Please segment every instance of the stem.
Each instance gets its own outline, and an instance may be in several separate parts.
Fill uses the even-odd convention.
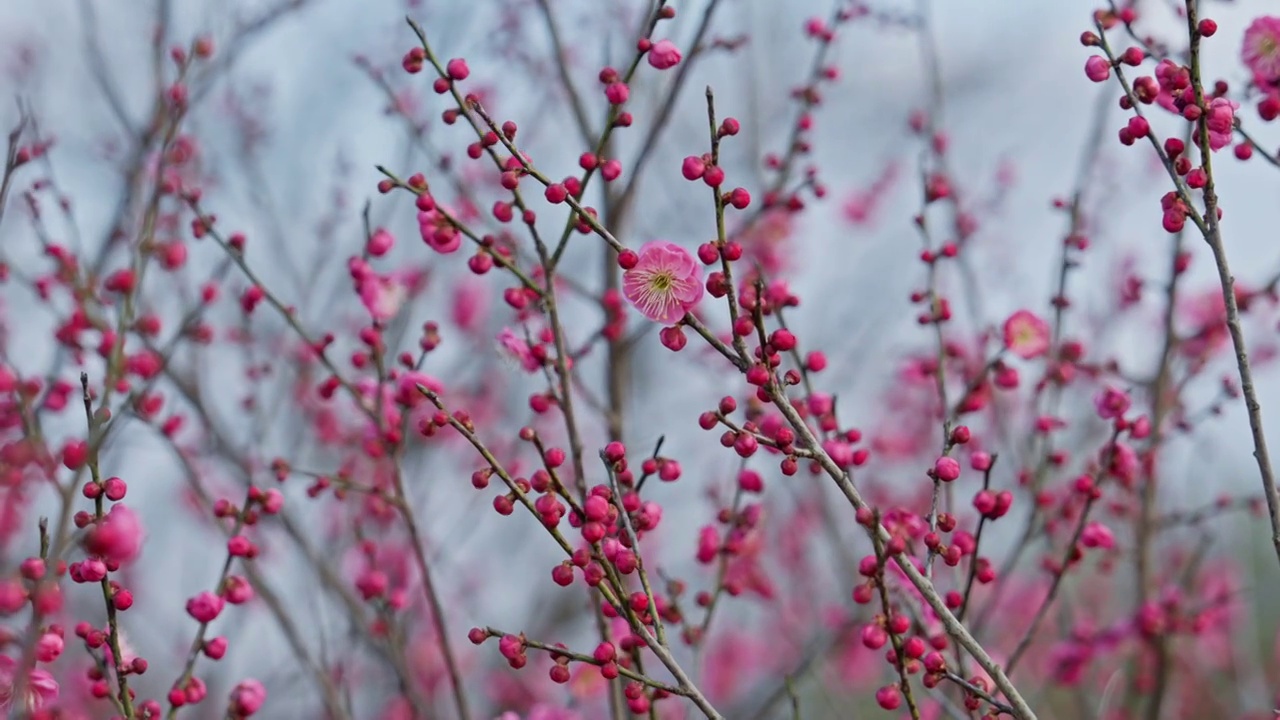
[[[920,720],[920,713],[913,694],[907,670],[902,637],[891,628],[887,627],[896,662],[894,663],[899,677],[899,687],[906,701],[910,716],[914,720]],[[885,544],[878,535],[872,535],[873,544],[878,561],[877,575],[875,580],[887,626],[893,617],[886,581],[884,575],[884,568],[887,560]],[[877,513],[876,525],[879,525],[879,517]]]
[[[99,581],[105,605],[109,630],[108,640],[115,672],[118,689],[116,705],[125,717],[133,717],[133,702],[127,679],[127,670],[123,665],[117,609],[114,603],[114,592],[110,584],[109,576],[105,576]],[[82,372],[80,377],[83,395],[83,402],[87,420],[90,443],[98,430],[98,424],[94,417],[87,373]],[[97,449],[92,447],[89,462],[92,483],[101,486],[101,481]],[[105,515],[103,494],[99,493],[94,499],[96,517],[100,522]]]
[[[1280,499],[1262,425],[1261,407],[1254,383],[1234,289],[1234,280],[1229,267],[1218,216],[1218,200],[1212,168],[1207,112],[1202,112],[1198,121],[1199,147],[1202,165],[1206,178],[1202,193],[1204,204],[1204,218],[1203,235],[1214,256],[1226,309],[1226,320],[1235,353],[1242,394],[1245,400],[1254,449],[1271,526],[1271,542],[1280,561]],[[1197,104],[1205,111],[1205,96],[1202,83],[1200,63],[1200,38],[1197,17],[1198,4],[1196,0],[1186,0],[1188,30],[1190,36],[1189,67],[1191,82]]]
[[[894,560],[912,585],[917,589],[925,603],[931,608],[950,636],[973,657],[979,666],[990,675],[996,685],[1009,701],[1014,716],[1022,720],[1036,720],[1037,716],[1003,670],[951,611],[933,585],[916,567],[908,557],[896,556]],[[850,476],[826,452],[812,430],[786,398],[774,389],[773,402],[806,445],[812,449],[820,465],[855,509],[870,507],[854,485]],[[888,531],[878,523],[871,531],[887,542],[890,538]]]
[[[422,578],[424,594],[430,606],[432,621],[447,670],[455,705],[461,720],[469,720],[471,716],[461,679],[461,674],[448,636],[443,607],[434,585],[426,559],[420,533],[415,517],[405,504],[401,514],[409,533],[417,566]],[[401,475],[397,467],[395,475],[396,490],[401,499],[406,499]]]

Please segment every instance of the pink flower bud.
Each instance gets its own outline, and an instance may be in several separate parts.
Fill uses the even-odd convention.
[[[388,231],[382,228],[378,228],[373,233],[368,240],[366,245],[366,249],[369,254],[373,256],[381,256],[390,251],[394,244],[395,240],[393,235]]]
[[[697,156],[688,156],[683,160],[682,167],[682,175],[688,180],[692,181],[700,179],[703,175],[706,169],[706,165],[703,159]]]
[[[1093,55],[1086,62],[1085,69],[1087,77],[1095,83],[1100,83],[1105,81],[1110,77],[1111,69],[1110,63],[1103,56]]]
[[[1088,548],[1113,549],[1115,545],[1114,537],[1110,529],[1100,523],[1095,521],[1091,521],[1085,527],[1080,534],[1081,544]]]
[[[255,593],[251,584],[243,576],[231,575],[226,580],[223,589],[222,594],[227,602],[237,605],[242,604],[252,599]]]
[[[24,607],[27,599],[27,595],[22,583],[15,580],[1,580],[0,585],[0,614],[8,615],[16,613]]]
[[[140,553],[143,539],[142,526],[136,514],[129,508],[121,503],[113,506],[104,518],[96,523],[85,536],[83,543],[86,551],[116,565],[122,565],[135,559]]]
[[[629,88],[625,83],[619,82],[615,82],[608,85],[605,90],[606,97],[611,104],[616,105],[624,104],[629,99]]]
[[[648,63],[656,69],[663,70],[673,67],[681,61],[682,55],[673,42],[664,39],[653,44],[647,56]]]
[[[708,525],[703,527],[700,532],[696,557],[700,563],[709,564],[717,557],[720,547],[720,539],[716,529],[712,526]]]
[[[208,623],[217,618],[224,606],[224,600],[212,592],[204,591],[188,600],[186,610],[191,617],[201,623]]]
[[[46,663],[54,662],[61,654],[64,648],[64,641],[61,635],[51,632],[44,632],[36,643],[36,658],[39,662]]]
[[[225,637],[220,636],[207,640],[204,644],[202,649],[205,655],[214,660],[218,660],[224,657],[229,643]]]
[[[247,679],[238,684],[232,691],[230,697],[230,709],[237,717],[247,717],[256,713],[262,706],[266,699],[266,691],[261,682],[253,679]]]
[[[1099,417],[1108,420],[1120,417],[1129,409],[1131,402],[1127,393],[1114,387],[1108,386],[1094,398],[1094,405]]]
[[[469,75],[469,68],[465,60],[459,58],[455,58],[448,61],[446,67],[446,71],[450,78],[455,81],[465,80]]]
[[[62,449],[62,461],[64,466],[71,470],[77,470],[83,466],[87,460],[88,454],[88,446],[86,442],[82,440],[69,440],[64,445]]]
[[[960,476],[961,470],[959,463],[953,458],[944,456],[937,459],[934,469],[934,473],[938,479],[944,482],[950,482],[955,480]]]

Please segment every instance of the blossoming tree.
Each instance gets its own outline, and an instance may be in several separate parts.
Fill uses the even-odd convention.
[[[1280,19],[1249,3],[1115,1],[1077,17],[1082,59],[1069,76],[1101,91],[1071,193],[1035,189],[1065,220],[1050,258],[1053,287],[1006,292],[999,275],[1020,248],[990,242],[1010,173],[989,182],[958,160],[942,105],[949,91],[930,0],[907,11],[843,0],[816,16],[796,4],[790,26],[734,35],[736,3],[496,1],[473,14],[445,1],[408,3],[408,20],[351,63],[404,140],[399,152],[341,163],[332,180],[310,168],[292,184],[333,187],[310,230],[281,206],[269,170],[268,91],[247,86],[233,71],[259,38],[307,16],[315,2],[286,0],[188,37],[179,3],[158,3],[147,73],[114,67],[94,3],[80,3],[88,87],[114,123],[94,157],[120,174],[114,207],[82,215],[67,170],[85,153],[57,139],[77,124],[18,93],[0,187],[0,498],[0,705],[19,718],[296,717],[542,720],[889,716],[919,718],[1272,718],[1277,701],[1273,588],[1280,562],[1280,507],[1269,449],[1264,367],[1273,359],[1280,275],[1232,263],[1249,228],[1234,223],[1229,177],[1241,168],[1280,164],[1267,124],[1280,116]],[[827,99],[842,92],[841,40],[860,29],[897,34],[919,46],[926,102],[901,118],[915,175],[888,161],[862,190],[828,183],[838,152],[821,144]],[[918,241],[915,260],[872,270],[913,288],[859,314],[836,312],[835,290],[805,287],[803,264],[844,264],[842,252],[805,252],[805,235],[884,231]],[[1110,193],[1098,191],[1129,162],[1160,195],[1139,208],[1143,248],[1106,264]],[[724,57],[737,69],[789,31],[808,54],[768,111],[753,112],[751,98],[775,88],[712,72]],[[10,75],[29,91],[40,51],[18,47]],[[858,356],[861,329],[884,336],[901,324],[903,343]],[[450,58],[461,27],[493,42]],[[1239,437],[1249,438],[1206,464],[1220,429]],[[813,220],[838,191],[843,226]],[[1226,33],[1211,16],[1218,10],[1243,22]],[[987,130],[969,143],[981,153],[995,142]]]

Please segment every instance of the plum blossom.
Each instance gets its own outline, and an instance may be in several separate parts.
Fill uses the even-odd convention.
[[[265,702],[267,693],[261,682],[255,679],[246,679],[238,684],[231,692],[229,702],[229,714],[236,718],[246,718],[256,713]]]
[[[451,313],[452,321],[462,330],[468,332],[475,332],[479,330],[486,320],[489,312],[490,297],[486,292],[486,288],[475,277],[468,277],[458,283],[453,290]]]
[[[534,372],[542,365],[534,355],[528,343],[518,335],[510,328],[505,328],[497,335],[497,340],[506,357],[518,365],[527,372]]]
[[[212,622],[220,613],[224,607],[225,601],[220,597],[209,591],[204,591],[189,599],[186,605],[187,613],[194,619],[202,623]]]
[[[399,311],[414,290],[420,287],[423,277],[409,272],[398,272],[383,276],[376,273],[366,261],[359,257],[351,257],[348,262],[348,269],[362,303],[374,321],[385,322],[393,318]]]
[[[426,244],[441,254],[450,254],[461,248],[462,236],[446,214],[435,208],[418,212],[417,218],[421,237]]]
[[[869,187],[855,191],[846,198],[842,211],[845,220],[855,226],[866,227],[873,225],[879,212],[883,207],[898,179],[900,167],[895,161],[886,165],[880,174]]]
[[[1038,316],[1026,310],[1019,310],[1011,315],[1004,324],[1003,334],[1006,347],[1016,355],[1024,359],[1033,359],[1043,355],[1048,351],[1050,343],[1050,331],[1048,323]]]
[[[143,528],[138,516],[129,508],[122,504],[116,504],[85,536],[84,545],[87,552],[117,565],[123,565],[135,559],[140,553],[143,540]]]
[[[103,652],[105,661],[112,667],[125,668],[130,668],[133,662],[140,657],[123,628],[119,628],[117,637],[120,650],[120,658],[118,662],[110,646],[103,646]]]
[[[1234,131],[1234,114],[1239,104],[1224,98],[1219,97],[1212,100],[1206,114],[1206,125],[1209,131],[1209,143],[1211,150],[1217,151],[1231,144]]]
[[[410,371],[401,375],[398,381],[394,401],[405,406],[414,407],[426,399],[417,386],[421,385],[433,393],[441,394],[445,393],[445,387],[439,379],[420,371]],[[371,404],[376,400],[374,387],[361,388],[367,391],[367,395]]]
[[[1230,339],[1226,322],[1225,300],[1220,289],[1212,288],[1180,300],[1178,309],[1180,331],[1186,339],[1178,344],[1180,353],[1189,359],[1199,361],[1229,345]],[[1238,282],[1234,288],[1238,306],[1247,303],[1252,291]]]
[[[1094,654],[1090,643],[1071,638],[1057,643],[1049,650],[1049,658],[1050,676],[1056,684],[1067,686],[1074,686],[1081,681]]]
[[[1104,457],[1107,463],[1109,473],[1114,476],[1127,486],[1131,485],[1137,477],[1140,466],[1140,462],[1136,452],[1126,443],[1116,442],[1103,451]]]
[[[676,45],[669,40],[663,39],[653,44],[647,56],[648,63],[653,67],[660,70],[671,68],[680,62],[682,56]]]
[[[1130,406],[1131,401],[1127,393],[1114,387],[1109,386],[1097,394],[1094,400],[1095,408],[1100,418],[1108,420],[1123,416]]]
[[[380,256],[384,255],[391,250],[395,243],[395,238],[390,232],[383,228],[378,228],[371,234],[366,243],[366,251],[373,256]]]
[[[749,260],[748,266],[757,264],[766,276],[776,278],[790,269],[790,260],[793,255],[791,245],[794,229],[794,222],[791,213],[779,210],[771,210],[765,212],[738,237],[743,246],[745,258]]]
[[[1115,544],[1114,535],[1110,529],[1105,525],[1096,521],[1090,521],[1081,532],[1081,544],[1087,548],[1098,548],[1106,550],[1114,549]]]
[[[1261,85],[1269,84],[1280,80],[1280,16],[1263,16],[1255,19],[1245,31],[1241,54],[1242,61],[1254,75],[1256,82]]]
[[[65,642],[62,636],[55,632],[47,631],[42,633],[35,646],[35,657],[39,662],[48,663],[54,662],[62,653],[65,648]]]
[[[667,325],[675,324],[698,303],[704,291],[700,268],[695,258],[684,248],[670,242],[652,241],[640,248],[636,264],[625,272],[623,278],[623,291],[626,298],[636,309],[651,320]]]
[[[698,561],[704,564],[710,564],[719,555],[721,542],[719,534],[714,526],[709,525],[702,527],[699,533],[697,556]]]
[[[370,273],[361,277],[358,281],[358,291],[362,303],[375,321],[386,322],[394,317],[408,298],[408,288],[401,279],[393,276],[382,276]]]
[[[28,711],[36,710],[57,700],[59,691],[59,686],[50,673],[40,669],[32,669],[29,674],[25,689],[25,696],[22,703],[22,708]],[[13,708],[18,662],[6,655],[0,655],[0,709],[7,711]]]
[[[773,657],[768,646],[768,642],[749,632],[739,631],[716,636],[703,660],[703,688],[709,698],[723,703],[768,672],[768,660]]]
[[[1168,111],[1175,114],[1182,114],[1176,101],[1181,98],[1184,102],[1194,99],[1188,68],[1167,58],[1158,63],[1154,73],[1157,84],[1157,89],[1155,99],[1156,104]]]
[[[1094,55],[1087,59],[1085,66],[1085,71],[1088,78],[1095,83],[1100,83],[1106,81],[1111,76],[1111,65],[1104,56]]]

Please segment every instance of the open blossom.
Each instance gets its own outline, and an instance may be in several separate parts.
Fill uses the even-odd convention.
[[[1255,19],[1246,30],[1244,34],[1241,56],[1243,62],[1254,75],[1256,83],[1264,84],[1280,81],[1280,16],[1264,16]]]
[[[1033,313],[1026,310],[1019,310],[1011,315],[1004,324],[1003,333],[1006,347],[1016,355],[1025,359],[1032,359],[1047,353],[1050,343],[1050,329],[1048,323]]]
[[[427,399],[418,388],[419,384],[434,393],[442,394],[446,391],[442,382],[436,378],[419,371],[409,371],[400,376],[394,397],[395,402],[412,408]],[[362,387],[362,390],[367,398],[367,402],[371,404],[376,402],[375,387]]]
[[[116,662],[113,652],[109,646],[104,647],[103,650],[106,661],[113,667],[129,667],[139,656],[122,628],[117,631],[117,638],[119,643],[121,658],[119,663]]]
[[[744,250],[744,257],[751,262],[747,265],[758,264],[768,277],[778,277],[790,269],[791,259],[794,255],[792,243],[795,224],[791,213],[781,210],[770,210],[761,215],[747,230],[740,234],[739,238]]]
[[[726,702],[746,687],[758,681],[769,672],[769,661],[773,656],[768,647],[767,641],[748,631],[736,631],[731,633],[716,635],[703,659],[702,686],[709,698],[718,702]]]
[[[1226,320],[1225,302],[1221,290],[1215,287],[1180,299],[1178,309],[1180,332],[1185,339],[1177,345],[1179,352],[1189,359],[1202,360],[1228,346],[1230,341]],[[1238,305],[1249,297],[1251,290],[1237,283],[1234,288]]]
[[[358,280],[358,291],[362,303],[375,321],[386,322],[394,317],[408,298],[409,293],[408,288],[400,278],[369,273]]]
[[[669,242],[653,241],[641,247],[636,265],[625,272],[623,278],[623,291],[626,298],[640,312],[653,321],[668,325],[675,324],[698,303],[704,291],[700,268],[696,259],[684,248]]]
[[[452,321],[462,330],[468,332],[477,332],[485,322],[489,314],[490,298],[483,284],[477,278],[469,277],[459,282],[453,289],[451,312]]]
[[[60,687],[49,672],[39,669],[33,669],[28,676],[23,700],[20,704],[21,708],[31,712],[57,700]],[[6,655],[0,655],[0,709],[8,711],[15,706],[14,697],[18,664],[14,659]]]
[[[527,372],[535,372],[541,365],[538,359],[534,356],[529,344],[510,328],[504,328],[497,337],[497,341],[506,355],[517,363]]]
[[[889,163],[884,167],[879,176],[869,187],[854,191],[845,201],[842,210],[845,220],[856,226],[867,227],[873,225],[880,210],[888,199],[899,177],[899,167],[897,163]]]

